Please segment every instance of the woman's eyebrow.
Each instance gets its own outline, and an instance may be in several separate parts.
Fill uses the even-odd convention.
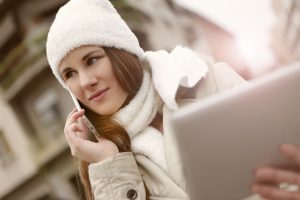
[[[96,51],[92,51],[88,53],[84,56],[83,55],[82,61],[84,61],[92,54],[96,52],[101,52],[104,50],[94,50]]]

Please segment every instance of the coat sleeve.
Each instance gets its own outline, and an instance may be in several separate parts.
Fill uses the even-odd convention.
[[[130,151],[125,153],[121,153],[114,157],[101,162],[97,163],[90,164],[89,169],[89,176],[91,185],[95,200],[133,200],[145,200],[146,196],[145,187],[136,162],[132,153]]]
[[[217,91],[218,92],[231,88],[231,89],[241,85],[241,84],[246,83],[246,81],[226,63],[221,62],[213,65],[211,68]]]
[[[243,84],[246,84],[247,82],[227,64],[222,62],[221,62],[209,66],[209,72],[205,78],[205,79],[199,81],[199,82],[194,89],[194,94],[195,94],[194,98],[198,99],[202,99],[210,96],[215,94],[219,94],[229,89],[234,89]]]

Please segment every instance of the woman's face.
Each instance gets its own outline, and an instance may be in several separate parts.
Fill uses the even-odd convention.
[[[73,50],[64,58],[59,66],[59,71],[70,90],[78,99],[82,103],[91,110],[101,115],[109,115],[114,113],[120,108],[127,98],[128,94],[120,85],[117,80],[113,71],[111,63],[103,48],[96,46],[82,46]]]

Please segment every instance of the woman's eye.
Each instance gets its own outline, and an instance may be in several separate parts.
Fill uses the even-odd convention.
[[[64,75],[65,80],[67,80],[75,75],[75,72],[73,71],[67,71]]]
[[[95,64],[99,58],[100,57],[92,57],[88,59],[87,60],[87,65],[89,66]]]

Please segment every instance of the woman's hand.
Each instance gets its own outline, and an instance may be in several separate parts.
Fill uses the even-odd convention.
[[[298,189],[291,191],[279,188],[280,183],[285,183],[300,186],[300,171],[296,171],[289,170],[271,167],[259,167],[255,172],[255,182],[252,188],[254,192],[259,194],[262,197],[269,200],[300,200],[300,193]],[[300,170],[300,148],[294,145],[290,144],[285,144],[280,146],[280,150],[282,154],[296,163]]]
[[[109,140],[97,138],[98,142],[93,142],[88,140],[87,137],[89,131],[87,127],[84,123],[81,117],[84,115],[84,110],[77,111],[75,108],[71,112],[68,117],[65,125],[64,132],[66,139],[70,147],[73,156],[90,163],[100,162],[106,159],[114,156],[119,153],[118,147],[114,143]]]

